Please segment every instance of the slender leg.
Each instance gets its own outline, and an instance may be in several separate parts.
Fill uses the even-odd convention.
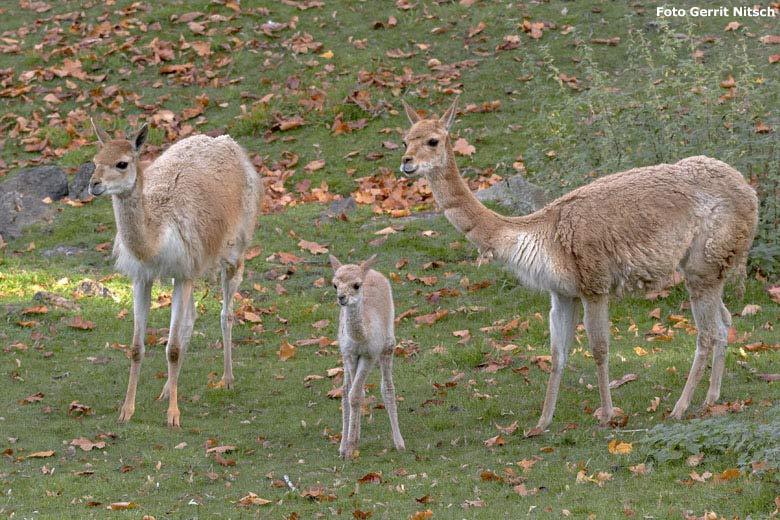
[[[560,385],[569,349],[573,340],[575,328],[578,320],[578,307],[575,299],[555,293],[551,293],[551,309],[549,314],[551,350],[551,371],[548,381],[542,413],[536,427],[527,433],[527,436],[540,435],[551,423],[557,400]]]
[[[344,370],[343,374],[342,397],[342,434],[339,452],[340,456],[348,459],[352,452],[349,448],[348,443],[350,428],[350,424],[351,410],[349,397],[356,368],[357,360],[352,357],[342,353],[342,357]],[[358,413],[361,411],[358,408]]]
[[[232,326],[235,318],[233,311],[233,302],[235,293],[242,279],[243,273],[243,261],[240,260],[235,267],[226,265],[222,269],[223,305],[221,315],[221,324],[223,339],[224,368],[222,380],[225,388],[229,389],[234,387],[234,378],[232,368]]]
[[[360,356],[357,360],[357,365],[348,398],[350,409],[350,420],[346,453],[345,457],[350,458],[358,446],[360,438],[362,407],[364,397],[365,383],[368,375],[373,365],[373,360],[366,356]]]
[[[725,369],[726,348],[728,340],[728,332],[731,326],[731,315],[721,300],[720,305],[720,313],[718,326],[714,343],[710,384],[704,404],[709,405],[714,404],[720,397],[720,392],[723,374]]]
[[[393,350],[389,350],[384,352],[380,355],[379,362],[381,373],[381,391],[384,404],[389,416],[393,440],[395,446],[398,451],[405,451],[405,444],[400,432],[397,414],[397,406],[392,372],[393,356]]]
[[[152,281],[142,280],[133,280],[133,295],[134,327],[132,343],[131,364],[127,391],[118,421],[120,423],[125,423],[130,420],[134,412],[137,386],[145,350],[144,342],[147,322],[150,306]]]
[[[609,385],[608,360],[609,346],[609,331],[608,296],[601,296],[589,299],[583,299],[584,307],[584,322],[593,356],[596,363],[598,384],[601,403],[599,418],[602,425],[606,425],[613,417],[614,412]]]
[[[694,391],[706,368],[707,361],[713,348],[713,344],[720,343],[722,312],[722,303],[719,296],[720,292],[699,294],[689,289],[691,297],[691,306],[698,332],[695,356],[685,385],[681,395],[669,417],[676,419],[682,419],[683,415],[690,405]],[[723,351],[721,355],[725,356],[725,341],[728,337],[723,335]],[[717,374],[717,380],[718,390],[720,383],[720,374]],[[720,347],[716,347],[716,356],[718,356],[718,351]],[[722,367],[718,369],[722,372]]]
[[[187,316],[192,302],[193,280],[175,280],[172,300],[171,317],[171,322],[166,352],[168,363],[168,380],[160,397],[164,398],[167,389],[169,402],[167,420],[169,426],[180,427],[179,419],[180,415],[177,402],[178,396],[177,389],[178,377],[182,362],[182,357],[187,346],[183,340],[191,336],[192,331],[186,329],[191,323],[191,319]]]

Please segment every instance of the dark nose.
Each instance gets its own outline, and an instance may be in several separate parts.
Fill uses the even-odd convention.
[[[412,157],[411,157],[405,156],[407,157],[403,157],[402,162],[403,160],[403,164],[407,164],[411,162],[413,160]]]
[[[347,297],[343,295],[339,295],[341,296],[338,296],[338,301],[341,306],[346,305],[347,301]]]
[[[96,196],[102,194],[105,190],[100,180],[92,180],[90,183],[89,187],[89,191],[91,194]]]

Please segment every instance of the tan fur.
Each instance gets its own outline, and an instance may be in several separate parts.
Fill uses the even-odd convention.
[[[372,367],[378,363],[381,371],[381,391],[385,407],[389,415],[393,439],[396,449],[403,451],[405,446],[398,424],[395,391],[392,375],[393,350],[395,345],[394,326],[394,308],[390,283],[384,276],[370,267],[376,259],[375,255],[358,265],[352,264],[343,265],[336,257],[331,255],[330,259],[334,272],[333,283],[337,293],[340,310],[338,339],[344,367],[344,381],[342,391],[342,436],[339,455],[350,459],[359,445],[361,410],[366,379]]]
[[[146,138],[146,126],[130,139],[112,139],[92,122],[102,147],[94,158],[95,170],[90,182],[90,190],[94,195],[111,194],[117,228],[114,248],[117,268],[133,280],[134,296],[134,331],[132,360],[128,390],[119,420],[126,423],[133,415],[136,390],[144,348],[145,323],[148,315],[151,285],[156,278],[174,278],[171,323],[167,348],[169,376],[160,398],[169,398],[168,425],[178,426],[177,382],[181,359],[191,336],[195,313],[192,295],[193,282],[207,270],[218,267],[222,270],[223,296],[222,324],[224,357],[223,383],[229,388],[233,385],[231,342],[233,297],[242,277],[244,251],[251,242],[263,196],[262,183],[243,149],[227,135],[215,138],[200,135],[187,138],[174,144],[150,164],[140,161],[140,150]]]
[[[584,322],[596,364],[601,401],[600,422],[607,423],[614,415],[608,383],[608,296],[620,296],[626,290],[649,288],[665,279],[677,268],[684,273],[699,334],[696,354],[686,385],[671,417],[681,418],[703,373],[710,352],[714,353],[712,374],[705,404],[711,404],[719,398],[727,335],[732,317],[721,301],[724,279],[734,267],[742,273],[757,223],[757,197],[740,173],[721,161],[702,156],[692,157],[674,163],[641,168],[606,176],[573,191],[532,214],[521,217],[504,217],[482,206],[459,175],[448,133],[456,109],[457,99],[440,119],[423,119],[404,102],[406,113],[412,125],[404,137],[407,147],[400,170],[408,175],[425,175],[436,201],[447,217],[484,254],[493,255],[508,266],[523,283],[535,289],[550,292],[552,304],[550,314],[552,368],[541,418],[532,433],[539,433],[551,423],[562,373],[579,315],[576,299],[582,300],[585,311]]]

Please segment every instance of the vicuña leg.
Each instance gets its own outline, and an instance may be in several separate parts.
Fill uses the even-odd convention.
[[[364,397],[366,380],[373,364],[370,358],[365,356],[361,356],[357,358],[357,365],[349,394],[349,399],[350,413],[348,438],[345,457],[350,458],[358,446],[360,438],[362,413],[362,405]]]
[[[393,357],[393,349],[381,353],[379,362],[381,373],[381,391],[385,407],[388,412],[394,444],[398,451],[405,451],[405,444],[400,432],[397,414],[397,405],[392,371]]]
[[[725,343],[727,336],[722,334],[722,302],[720,298],[721,290],[710,290],[705,292],[693,290],[688,286],[691,299],[691,306],[697,329],[696,353],[684,388],[670,416],[675,419],[682,419],[683,415],[690,405],[694,392],[706,368],[709,357],[715,344],[716,356],[725,356]],[[718,393],[722,371],[720,366],[717,377]],[[717,354],[720,348],[721,336],[723,353]]]
[[[601,424],[605,425],[612,419],[614,412],[609,385],[608,361],[609,345],[609,333],[608,296],[598,296],[583,300],[584,310],[584,322],[591,350],[596,364],[598,385],[601,403],[598,415]]]
[[[133,288],[134,329],[133,333],[131,357],[131,364],[127,391],[118,421],[120,423],[125,423],[130,420],[134,412],[137,387],[142,363],[145,351],[144,340],[145,342],[146,327],[150,306],[152,281],[134,280]]]
[[[549,315],[551,351],[551,371],[548,381],[542,413],[536,427],[528,433],[529,436],[541,434],[551,422],[556,405],[560,385],[568,354],[574,335],[576,324],[578,320],[579,309],[575,299],[555,293],[551,293],[551,309]]]
[[[221,315],[221,324],[223,339],[224,368],[222,380],[226,389],[234,388],[234,378],[232,368],[232,328],[235,317],[233,311],[233,302],[235,293],[242,279],[243,273],[243,263],[240,259],[236,266],[224,265],[222,270],[223,303]]]
[[[714,343],[710,383],[704,404],[709,405],[716,403],[720,397],[720,392],[725,365],[726,351],[729,330],[731,326],[731,316],[728,310],[722,302],[721,296],[720,311],[720,321],[718,325],[715,342]]]
[[[340,456],[348,459],[351,455],[351,451],[348,451],[349,445],[350,418],[351,414],[350,401],[349,397],[355,373],[357,362],[356,358],[348,356],[343,356],[343,366],[342,403],[342,434],[339,452]]]
[[[177,401],[178,397],[177,387],[178,377],[182,362],[182,358],[187,346],[184,340],[190,337],[192,331],[186,328],[192,323],[188,315],[192,302],[193,280],[175,280],[171,306],[171,322],[166,352],[168,363],[168,380],[161,395],[162,399],[167,388],[169,403],[167,415],[168,426],[178,427],[180,414]]]

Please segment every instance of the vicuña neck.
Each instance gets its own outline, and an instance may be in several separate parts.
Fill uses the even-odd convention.
[[[445,165],[436,169],[427,178],[436,201],[452,225],[466,236],[479,250],[481,254],[488,254],[493,252],[502,230],[506,227],[507,223],[501,216],[484,206],[474,195],[460,174],[448,141],[446,145],[448,149],[448,158]]]
[[[160,236],[160,228],[159,223],[155,224],[153,217],[148,212],[143,191],[143,174],[139,164],[135,186],[129,193],[112,196],[113,206],[117,228],[117,233],[121,238],[122,243],[134,256],[143,261],[152,258],[159,252]]]
[[[342,307],[344,313],[342,322],[344,323],[345,331],[350,338],[355,341],[361,342],[366,339],[366,331],[364,325],[363,306],[361,302],[353,306],[346,306]]]

